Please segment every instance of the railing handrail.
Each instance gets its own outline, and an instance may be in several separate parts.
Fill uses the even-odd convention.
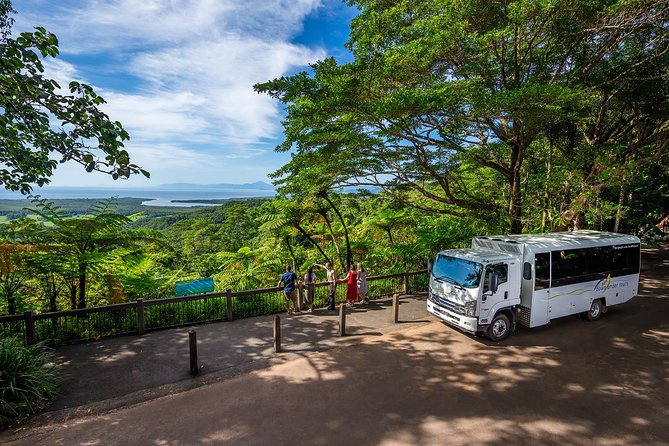
[[[23,314],[14,314],[12,315],[0,316],[0,322],[12,322],[21,320],[25,319]]]
[[[217,298],[226,298],[228,309],[228,320],[232,320],[232,297],[240,297],[276,293],[282,291],[284,287],[277,286],[251,290],[233,291],[229,289],[217,292],[183,296],[144,300],[144,299],[123,303],[69,310],[42,313],[38,313],[33,310],[27,311],[22,314],[17,314],[5,316],[0,316],[0,323],[25,322],[25,330],[26,336],[34,336],[34,321],[39,320],[75,317],[80,317],[96,313],[112,312],[117,310],[128,309],[137,310],[138,326],[137,331],[141,334],[144,330],[144,308],[146,307],[176,303],[182,303],[194,301],[202,301]],[[423,274],[428,270],[418,270],[372,276],[368,277],[368,281],[396,278],[403,278],[405,293],[408,289],[408,277]],[[315,283],[315,287],[326,287],[330,283],[326,281]],[[300,281],[300,290],[304,284]],[[338,279],[342,283],[345,279]]]
[[[89,314],[103,311],[120,309],[128,307],[133,307],[137,304],[133,301],[124,303],[84,308],[83,309],[65,310],[55,312],[39,313],[34,314],[35,319],[42,319],[63,316],[75,316]],[[223,292],[207,293],[183,296],[144,300],[144,306],[148,306],[171,303],[184,302],[203,299],[218,298],[227,296],[227,292]],[[258,294],[263,294],[281,291],[284,287],[270,287],[251,290],[232,291],[230,296],[235,297],[250,296]],[[397,277],[402,277],[405,273],[401,272],[367,277],[368,281],[380,280]],[[0,322],[10,322],[23,319],[23,314],[0,316]],[[419,275],[428,271],[426,270],[420,270],[416,271],[407,271],[407,275]],[[317,287],[328,286],[330,282],[322,281],[315,284]]]
[[[37,320],[47,319],[55,317],[80,316],[101,312],[110,311],[126,308],[135,308],[137,303],[133,302],[129,302],[116,304],[111,304],[103,306],[91,307],[79,309],[58,311],[57,312],[35,313],[33,317]],[[1,317],[0,322],[2,322]]]

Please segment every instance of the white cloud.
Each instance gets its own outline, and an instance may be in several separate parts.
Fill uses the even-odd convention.
[[[182,140],[195,142],[197,134],[208,126],[207,119],[198,112],[205,102],[203,98],[191,93],[178,91],[160,94],[159,93],[138,95],[110,92],[102,90],[102,95],[108,101],[103,110],[113,119],[121,121],[130,134],[133,141],[167,141]]]
[[[243,40],[238,36],[230,36],[215,42],[200,43],[137,56],[131,63],[129,68],[135,76],[144,76],[154,94],[165,96],[178,92],[188,91],[202,101],[194,111],[211,124],[205,129],[212,138],[220,138],[232,144],[247,144],[256,142],[260,139],[276,136],[280,129],[277,103],[267,95],[260,95],[253,91],[252,85],[284,74],[294,68],[323,57],[325,52],[312,50],[283,42],[271,43],[253,38]]]
[[[73,79],[91,83],[107,102],[102,108],[112,119],[121,121],[132,138],[126,145],[134,162],[150,170],[155,178],[174,176],[180,164],[191,168],[206,161],[210,173],[203,173],[200,179],[219,176],[226,171],[233,175],[249,174],[263,165],[267,170],[247,180],[266,179],[265,174],[277,168],[265,159],[281,138],[281,106],[267,95],[255,93],[251,85],[288,74],[326,56],[325,50],[290,43],[290,39],[299,34],[305,17],[321,6],[320,0],[66,0],[56,2],[45,0],[31,0],[14,7],[19,10],[17,27],[19,31],[37,24],[43,25],[59,37],[61,53],[71,64],[61,58],[47,62],[49,74],[65,87]],[[96,78],[95,66],[114,82],[96,85],[85,77]],[[98,65],[82,67],[81,61],[91,59]]]
[[[187,169],[212,163],[215,159],[213,156],[196,151],[177,146],[165,144],[153,146],[132,145],[129,149],[133,161],[144,166],[150,170],[165,170],[174,168]]]
[[[34,9],[28,15],[32,22],[20,18],[22,23],[40,23],[48,25],[67,46],[69,52],[83,53],[98,52],[121,47],[135,49],[150,46],[177,45],[198,40],[215,40],[226,34],[261,36],[268,40],[285,41],[301,31],[303,18],[321,5],[320,0],[116,0],[60,1],[48,6],[56,11],[47,18],[35,10],[39,7],[45,9],[47,1],[34,1]]]

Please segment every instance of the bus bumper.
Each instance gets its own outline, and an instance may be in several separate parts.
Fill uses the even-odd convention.
[[[427,308],[428,312],[450,325],[451,325],[467,333],[476,334],[476,332],[481,330],[482,327],[479,327],[477,317],[469,317],[455,313],[437,305],[428,299],[427,304]]]

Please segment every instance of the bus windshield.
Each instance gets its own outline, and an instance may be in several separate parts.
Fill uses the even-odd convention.
[[[483,265],[479,263],[467,260],[444,255],[438,255],[434,265],[432,273],[435,279],[444,281],[468,288],[475,288],[479,286],[480,281],[483,269]]]

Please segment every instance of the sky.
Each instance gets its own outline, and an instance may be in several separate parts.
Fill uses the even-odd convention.
[[[357,11],[337,0],[14,0],[15,18],[14,32],[30,31],[34,26],[43,26],[59,38],[60,57],[45,60],[47,74],[65,87],[73,79],[90,85],[108,102],[101,107],[112,119],[120,121],[131,136],[126,145],[132,161],[152,173],[150,180],[134,174],[129,181],[115,181],[101,173],[87,173],[76,163],[60,164],[52,178],[52,186],[142,187],[181,182],[201,184],[269,182],[268,175],[289,160],[290,154],[273,152],[282,139],[283,106],[267,95],[253,92],[253,84],[306,70],[309,64],[327,57],[335,57],[340,61],[351,60],[344,44],[348,37],[350,21]]]

